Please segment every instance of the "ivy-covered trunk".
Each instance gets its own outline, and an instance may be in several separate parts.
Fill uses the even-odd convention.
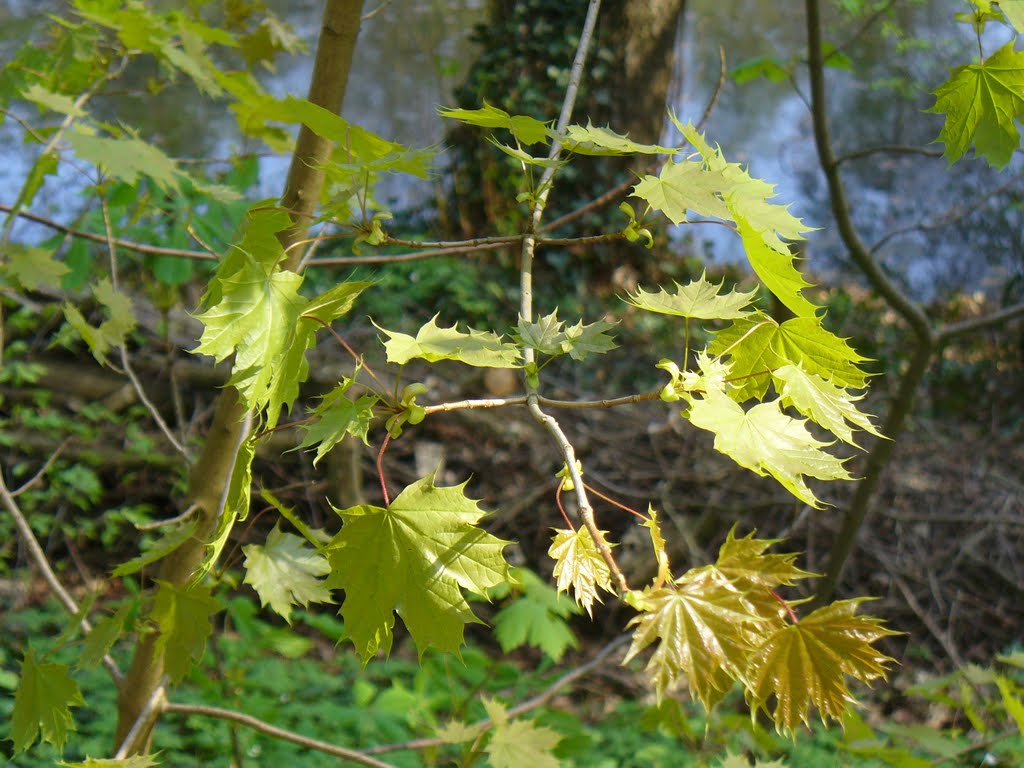
[[[220,394],[212,425],[200,456],[191,472],[188,497],[199,521],[191,538],[161,562],[158,580],[182,588],[198,574],[209,541],[218,529],[238,450],[247,430],[248,418],[236,389],[227,386]],[[153,705],[159,698],[165,675],[164,649],[151,604],[141,622],[143,626],[130,669],[121,683],[115,750],[132,734],[127,754],[144,752],[151,739],[156,710]],[[341,111],[361,20],[363,0],[326,0],[308,100],[334,114]],[[293,271],[298,268],[302,251],[300,244],[306,234],[324,183],[322,168],[333,145],[303,125],[298,137],[282,201],[295,224],[280,234],[281,243],[288,257],[282,266]]]

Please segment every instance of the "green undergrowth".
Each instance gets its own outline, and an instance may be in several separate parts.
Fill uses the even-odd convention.
[[[944,728],[917,723],[870,728],[859,714],[851,713],[843,730],[817,727],[792,741],[751,723],[737,690],[708,718],[700,708],[671,697],[659,704],[629,695],[628,674],[609,662],[610,676],[596,670],[522,717],[560,736],[554,755],[562,766],[589,768],[795,766],[802,768],[948,768],[972,766],[1015,767],[1024,761],[1024,740],[1017,729],[1021,724],[1022,652],[1004,655],[993,669],[972,668],[916,686],[908,711],[946,713]],[[460,658],[428,652],[419,664],[412,649],[404,645],[387,661],[373,660],[364,669],[355,655],[338,645],[344,625],[333,615],[296,611],[292,631],[264,620],[255,601],[239,596],[231,599],[224,628],[186,682],[172,694],[175,703],[211,705],[240,711],[286,729],[354,749],[431,737],[451,722],[472,723],[487,717],[484,700],[509,705],[543,693],[574,663],[570,658],[557,665],[545,654],[529,648],[507,654],[471,639]],[[165,713],[156,731],[160,765],[337,766],[345,761],[203,715]],[[9,742],[0,742],[0,753],[15,768],[35,768],[109,753],[115,727],[116,693],[107,673],[99,667],[75,673],[90,705],[75,710],[76,729],[61,756],[49,744],[12,758]],[[0,646],[0,723],[10,720],[18,665],[28,638],[57,637],[67,620],[56,602],[8,613]],[[466,758],[457,746],[441,745],[424,749],[386,752],[376,757],[398,767],[488,764]],[[78,651],[68,646],[51,657],[69,662]],[[35,640],[32,647],[44,653],[54,644]],[[585,663],[596,649],[576,654],[576,663]],[[129,661],[115,648],[114,655],[123,668]]]

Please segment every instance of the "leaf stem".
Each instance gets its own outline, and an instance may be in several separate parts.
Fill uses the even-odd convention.
[[[648,517],[602,493],[589,484],[585,484],[586,489],[596,496],[618,508],[630,513],[639,519],[646,522],[650,519]]]
[[[385,508],[390,507],[390,500],[383,467],[383,458],[386,450],[391,440],[391,433],[387,431],[377,456],[376,464],[379,480],[383,495],[384,505]]]
[[[793,624],[799,623],[799,618],[789,603],[776,592],[773,590],[769,590],[773,598],[783,606]]]
[[[556,502],[558,509],[570,530],[576,533],[576,528],[571,521],[564,508],[561,498],[563,491],[563,483],[559,482],[556,491]]]

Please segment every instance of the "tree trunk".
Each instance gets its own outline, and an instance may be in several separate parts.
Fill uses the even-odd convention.
[[[192,579],[202,560],[208,540],[217,527],[225,490],[229,484],[237,450],[245,435],[246,414],[236,390],[227,387],[219,397],[213,423],[202,453],[191,474],[188,498],[198,509],[199,525],[194,536],[162,561],[158,579],[176,585],[184,585]],[[324,12],[309,94],[310,101],[333,112],[339,112],[343,101],[361,19],[363,0],[327,0]],[[291,213],[295,225],[281,234],[281,242],[287,253],[283,268],[296,269],[301,255],[301,248],[292,246],[304,239],[325,178],[319,169],[329,156],[331,145],[303,125],[296,145],[282,203]],[[140,623],[147,629],[139,638],[132,664],[121,685],[116,738],[119,748],[158,690],[164,675],[164,657],[157,643],[159,635],[146,612]],[[148,751],[154,720],[149,720],[138,729],[128,747],[129,755]]]

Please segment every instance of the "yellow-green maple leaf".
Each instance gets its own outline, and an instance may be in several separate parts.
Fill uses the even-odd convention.
[[[610,593],[614,591],[611,583],[609,566],[601,556],[587,527],[582,527],[577,531],[557,529],[547,555],[557,561],[553,571],[559,591],[568,591],[571,587],[576,600],[591,616],[594,601],[602,602],[597,590],[602,589]]]
[[[330,574],[330,566],[325,558],[306,545],[302,538],[282,531],[276,526],[267,536],[266,544],[262,546],[253,544],[243,546],[246,574],[243,582],[253,586],[260,598],[262,606],[268,605],[290,624],[290,610],[293,605],[299,604],[306,608],[310,602],[333,603],[330,591],[320,577]]]
[[[692,424],[715,434],[714,447],[741,465],[761,475],[771,475],[795,496],[813,507],[820,508],[822,504],[806,484],[804,476],[825,480],[850,478],[842,460],[821,450],[830,444],[814,439],[802,420],[795,419],[782,412],[779,401],[763,402],[746,411],[725,393],[712,391],[704,398],[694,398],[686,415]]]
[[[508,566],[501,553],[507,543],[475,526],[485,514],[476,501],[464,496],[464,486],[436,487],[433,473],[406,488],[387,508],[365,505],[338,511],[345,523],[325,551],[333,571],[327,586],[344,589],[346,594],[341,611],[345,624],[345,637],[352,641],[365,664],[379,651],[390,652],[395,612],[401,616],[421,654],[432,645],[443,651],[459,653],[465,623],[478,622],[461,590],[485,594],[486,590],[508,580]]]
[[[561,763],[551,752],[563,738],[552,729],[522,720],[510,720],[504,707],[496,700],[484,699],[484,706],[493,723],[491,736],[484,750],[488,755],[493,768],[558,768]]]
[[[847,686],[846,676],[866,682],[886,676],[888,665],[895,662],[871,645],[882,637],[899,634],[882,626],[881,619],[855,615],[862,598],[837,602],[815,611],[797,623],[790,624],[772,634],[751,658],[747,671],[747,696],[753,713],[762,708],[769,712],[779,732],[792,733],[801,722],[809,727],[810,707],[816,707],[823,722],[830,720],[841,722],[847,706],[855,701]],[[769,703],[774,697],[774,709],[769,711]]]
[[[26,650],[21,665],[18,687],[15,692],[10,724],[10,734],[15,754],[27,750],[38,737],[62,750],[70,730],[76,730],[70,708],[84,705],[85,701],[75,680],[70,676],[67,664],[39,661],[30,645]]]
[[[961,66],[953,71],[949,79],[935,90],[936,102],[929,111],[945,114],[945,123],[937,140],[945,143],[945,155],[951,164],[962,157],[973,141],[977,154],[985,158],[995,167],[1002,168],[1008,164],[1013,154],[1020,146],[1020,137],[1015,122],[1024,121],[1024,52],[1014,51],[1014,42],[1010,41],[982,63]]]
[[[863,397],[850,395],[845,389],[820,376],[806,372],[800,366],[789,364],[776,369],[772,375],[784,406],[792,406],[848,444],[856,445],[850,424],[881,438],[880,433],[871,421],[870,416],[857,409],[855,403]]]
[[[648,292],[639,287],[635,294],[626,296],[626,302],[642,309],[659,313],[698,319],[735,319],[750,313],[747,308],[756,296],[756,291],[744,292],[733,290],[721,294],[723,283],[714,284],[706,279],[706,273],[702,273],[700,278],[684,285],[675,282],[675,293],[663,288],[656,292]]]

